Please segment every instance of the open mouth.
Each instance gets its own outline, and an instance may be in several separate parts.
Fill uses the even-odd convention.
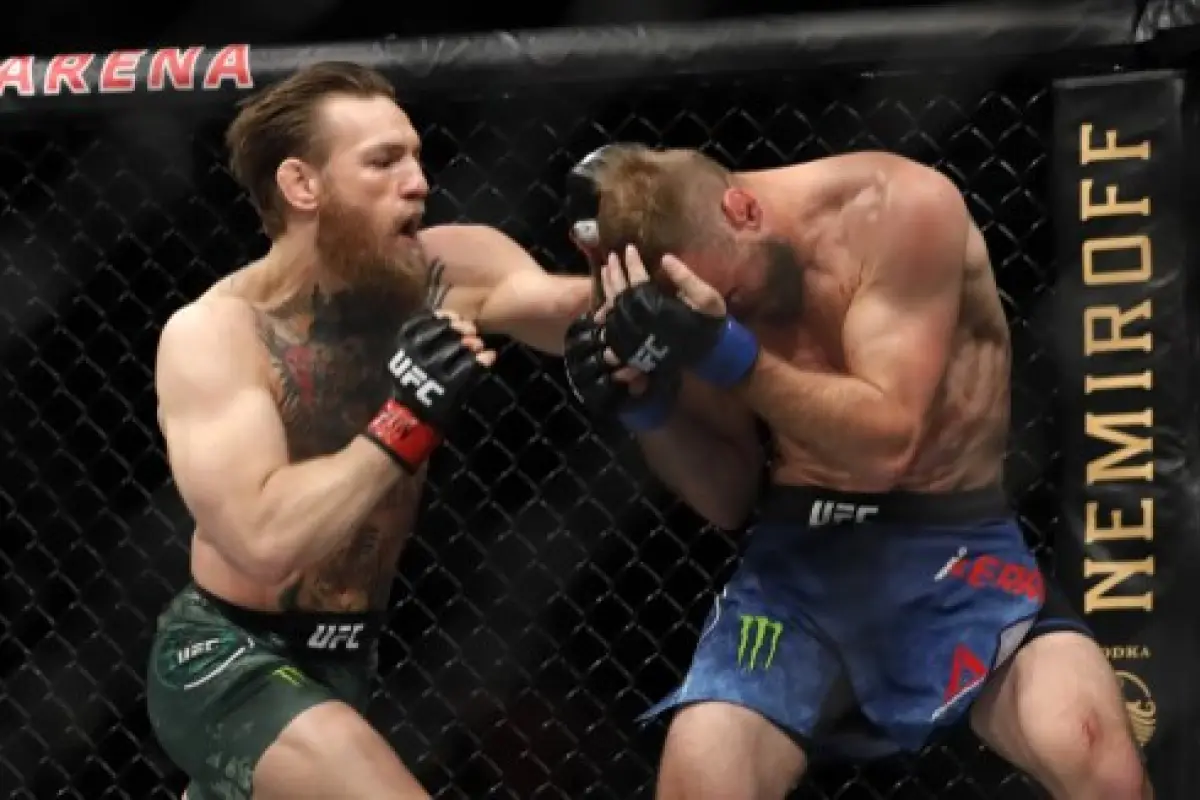
[[[419,230],[421,223],[421,216],[414,216],[401,224],[397,230],[397,234],[406,238],[415,238]]]

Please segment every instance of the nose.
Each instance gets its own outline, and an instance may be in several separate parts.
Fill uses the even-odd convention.
[[[422,200],[426,198],[429,192],[429,186],[428,181],[422,169],[417,166],[401,185],[401,191],[404,198],[412,200]]]

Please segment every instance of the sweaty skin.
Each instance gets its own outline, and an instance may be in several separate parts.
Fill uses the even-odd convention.
[[[892,205],[905,202],[908,182],[925,179],[923,167],[887,153],[867,153],[842,156],[746,176],[765,192],[798,198],[792,207],[797,211],[786,239],[796,255],[794,266],[803,272],[800,292],[789,291],[789,275],[768,275],[755,295],[776,299],[777,307],[764,314],[762,300],[746,316],[764,348],[800,369],[839,374],[849,372],[842,338],[848,311],[869,270],[906,270],[902,259],[879,258],[878,248],[888,248],[880,218],[893,212]],[[956,322],[943,370],[912,453],[892,486],[882,487],[836,465],[795,439],[773,432],[772,480],[782,484],[810,484],[848,491],[908,490],[913,491],[948,491],[980,487],[1000,480],[1009,422],[1009,374],[1011,354],[1008,330],[983,236],[972,223],[961,256],[962,283]],[[778,297],[794,296],[790,312]],[[737,291],[729,302],[737,313]]]
[[[236,300],[254,309],[254,334],[238,345],[255,352],[262,379],[269,384],[285,430],[289,459],[294,463],[338,452],[363,430],[392,391],[386,364],[393,352],[399,320],[386,295],[373,290],[347,290],[303,298],[279,298],[272,278],[254,263],[216,283],[197,303]],[[300,571],[272,583],[248,574],[224,557],[201,528],[195,532],[192,550],[192,574],[197,583],[231,603],[251,609],[354,612],[385,608],[398,561],[414,525],[426,473],[425,469],[400,476],[343,546]],[[513,335],[549,350],[560,348],[567,323],[587,302],[589,279],[548,276],[524,250],[498,231],[481,226],[451,225],[426,229],[421,238],[430,261],[428,302],[478,322],[481,331]]]

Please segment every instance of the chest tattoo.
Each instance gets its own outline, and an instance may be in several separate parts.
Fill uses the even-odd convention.
[[[332,453],[348,444],[359,433],[387,398],[391,384],[385,367],[394,347],[394,337],[398,324],[396,307],[384,307],[369,296],[338,295],[314,297],[310,309],[260,319],[260,334],[270,356],[279,386],[280,408],[287,433],[289,449],[294,461]]]
[[[391,382],[385,366],[395,347],[395,334],[403,317],[392,298],[372,293],[317,295],[299,308],[281,308],[260,316],[260,337],[266,348],[278,383],[278,403],[285,427],[290,458],[294,462],[331,454],[347,446],[365,427],[391,393]],[[405,535],[417,489],[403,481],[344,546],[280,593],[280,605],[285,610],[355,611],[385,603],[391,584],[395,556]]]

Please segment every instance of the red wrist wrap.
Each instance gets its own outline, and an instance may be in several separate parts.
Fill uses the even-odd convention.
[[[368,425],[366,432],[369,437],[386,450],[410,470],[414,470],[423,464],[441,442],[442,436],[431,427],[417,419],[409,409],[390,398]]]

